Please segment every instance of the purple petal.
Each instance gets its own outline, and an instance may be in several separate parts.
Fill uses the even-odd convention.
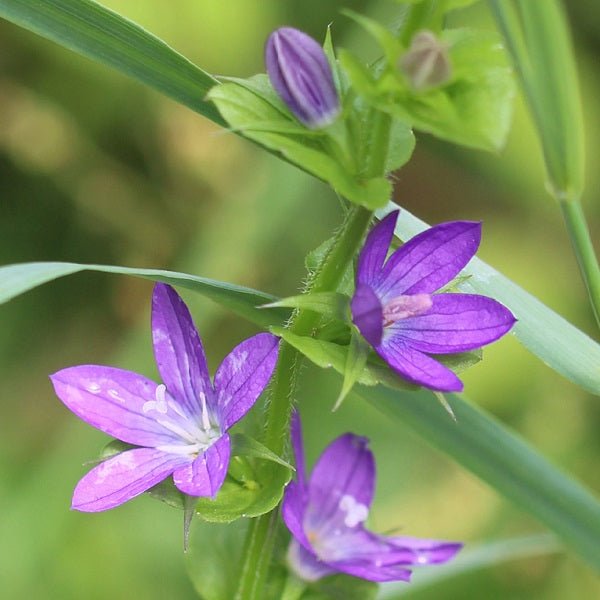
[[[373,346],[378,346],[381,342],[383,331],[383,309],[379,299],[372,289],[372,288],[365,284],[358,284],[350,304],[353,323],[357,326],[362,336]]]
[[[396,209],[390,213],[383,219],[371,230],[359,255],[357,267],[357,283],[372,285],[383,266],[393,237],[395,227],[399,213]]]
[[[155,358],[160,375],[168,390],[177,402],[181,404],[189,415],[197,415],[201,413],[201,404],[200,399],[203,394],[209,407],[211,406],[212,392],[205,356],[201,341],[188,309],[182,299],[171,286],[158,282],[154,288],[152,303],[152,332]]]
[[[411,553],[412,557],[410,561],[414,565],[437,564],[443,563],[453,558],[463,546],[462,543],[406,537],[391,537],[387,540],[399,548],[404,549]]]
[[[302,427],[299,412],[295,409],[293,409],[291,417],[290,432],[291,442],[295,460],[296,476],[296,480],[300,488],[304,490],[307,483],[306,474],[304,453],[302,433]]]
[[[481,222],[455,221],[435,226],[415,236],[392,254],[384,266],[376,290],[383,304],[398,296],[422,293],[433,293],[450,281],[463,269],[476,252],[481,238]]]
[[[342,561],[335,563],[328,563],[331,567],[341,572],[357,577],[371,581],[378,582],[403,581],[410,581],[412,574],[410,570],[405,568],[400,565],[379,565],[369,560],[356,560],[354,561]]]
[[[303,523],[306,506],[306,497],[301,488],[295,480],[286,486],[282,503],[282,518],[287,527],[292,534],[294,539],[298,541],[305,548],[312,550],[311,545],[306,536]]]
[[[474,349],[497,340],[513,326],[515,319],[511,312],[497,301],[483,296],[462,294],[441,294],[432,296],[433,306],[429,311],[421,315],[401,320],[389,328],[394,334],[403,338],[415,349],[427,353],[454,353]]]
[[[224,434],[203,453],[199,454],[193,462],[175,471],[173,475],[174,483],[179,490],[191,496],[207,496],[214,497],[222,486],[228,470],[230,455],[230,439],[228,434]]]
[[[389,366],[405,379],[412,383],[426,387],[433,390],[445,392],[456,391],[462,391],[464,385],[451,370],[438,362],[412,347],[409,342],[405,341],[399,336],[390,335],[384,337],[382,344],[375,349]]]
[[[308,35],[296,29],[285,27],[272,32],[266,44],[265,58],[268,75],[275,90],[295,116],[305,125],[310,128],[318,128],[326,126],[336,118],[340,110],[340,105],[333,79],[331,68],[321,46]]]
[[[336,570],[330,567],[325,563],[319,560],[312,551],[308,550],[303,546],[296,542],[296,540],[292,539],[287,554],[287,560],[292,569],[302,580],[312,582],[329,575],[335,574]]]
[[[72,502],[73,509],[85,512],[96,512],[110,509],[123,503],[144,492],[164,479],[188,461],[189,457],[182,455],[168,454],[159,450],[150,448],[138,448],[123,452],[101,463],[84,476],[77,485],[74,491]]]
[[[219,412],[222,430],[226,431],[248,412],[267,385],[272,375],[278,357],[278,338],[269,333],[262,333],[246,340],[233,349],[225,358],[215,374],[214,385],[216,396],[217,411]]]
[[[171,444],[181,438],[157,421],[167,424],[178,419],[168,404],[171,399],[164,401],[160,412],[154,409],[160,401],[160,393],[157,399],[157,389],[164,388],[136,373],[110,367],[91,365],[84,365],[64,369],[50,376],[56,393],[66,406],[84,421],[119,440],[136,445],[153,447],[164,444]]]
[[[360,525],[366,518],[373,498],[375,478],[375,467],[373,455],[368,448],[368,439],[348,433],[341,436],[332,442],[324,451],[313,469],[308,488],[308,503],[304,520],[304,529],[310,539],[312,533],[323,537],[325,532],[333,528],[354,528]]]

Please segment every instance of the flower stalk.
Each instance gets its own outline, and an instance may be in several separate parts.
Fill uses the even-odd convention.
[[[573,249],[576,256],[582,277],[586,286],[592,309],[598,325],[600,328],[600,270],[581,203],[577,200],[561,199],[560,205],[565,224],[570,237]]]

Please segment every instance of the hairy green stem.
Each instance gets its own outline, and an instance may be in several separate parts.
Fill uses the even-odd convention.
[[[597,322],[600,327],[600,270],[582,207],[578,200],[560,200],[561,209],[582,276],[586,286],[592,308]]]
[[[290,417],[296,386],[300,358],[297,351],[288,344],[282,341],[278,363],[271,385],[271,400],[267,411],[264,443],[269,449],[278,454],[283,452],[287,437]],[[363,207],[353,206],[350,210],[330,249],[306,291],[315,292],[322,292],[336,289],[349,263],[357,252],[373,214]],[[259,600],[265,583],[275,540],[275,534],[279,511],[275,510],[270,513],[254,519],[250,525],[246,540],[243,565],[236,600]],[[318,324],[320,317],[316,312],[299,310],[290,324],[290,331],[297,335],[309,335]]]

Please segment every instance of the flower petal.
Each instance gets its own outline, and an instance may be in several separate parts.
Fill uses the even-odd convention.
[[[481,240],[481,223],[468,221],[455,221],[437,225],[415,236],[392,254],[384,266],[376,290],[383,304],[398,296],[422,293],[433,293],[450,281],[463,269],[476,252]]]
[[[299,486],[303,490],[305,490],[307,484],[305,463],[301,423],[300,416],[297,410],[293,409],[291,417],[290,432],[291,442],[295,460],[296,470],[296,480]]]
[[[454,353],[474,349],[497,340],[513,326],[515,319],[511,312],[497,301],[484,296],[463,294],[442,294],[432,296],[433,306],[426,313],[399,321],[390,327],[394,334],[406,339],[412,348],[427,353]]]
[[[387,335],[376,349],[379,354],[388,364],[394,370],[405,379],[412,383],[426,387],[433,390],[445,392],[463,390],[463,384],[453,372],[443,365],[414,348],[406,341],[397,335]]]
[[[305,581],[313,582],[326,576],[334,574],[336,570],[330,567],[325,563],[319,560],[312,551],[308,550],[293,538],[288,549],[287,558],[288,563],[295,574]]]
[[[204,452],[197,457],[193,462],[175,471],[173,475],[174,483],[179,490],[191,496],[207,496],[214,497],[222,486],[228,470],[231,446],[229,435],[225,434],[221,437]]]
[[[212,390],[203,347],[189,311],[182,299],[171,286],[158,282],[154,288],[152,302],[152,333],[155,358],[160,375],[170,393],[189,415],[198,415],[202,412],[200,399],[202,394],[206,397],[208,405],[211,406]]]
[[[359,256],[357,265],[356,276],[357,283],[372,285],[383,266],[393,237],[395,225],[400,211],[396,210],[390,213],[373,228],[368,235]]]
[[[420,565],[431,564],[438,564],[446,562],[454,557],[463,546],[462,543],[407,537],[388,537],[388,541],[401,549],[404,549],[412,554],[411,563]]]
[[[282,503],[282,519],[294,538],[304,547],[312,551],[312,547],[305,534],[303,524],[306,505],[306,498],[301,488],[296,481],[292,481],[286,486]]]
[[[326,126],[336,118],[340,110],[340,105],[330,65],[320,45],[308,35],[294,28],[284,27],[273,32],[267,41],[265,53],[265,60],[269,78],[275,90],[295,116],[305,125],[310,128],[318,128]]]
[[[73,509],[85,512],[97,512],[113,508],[127,501],[149,489],[167,477],[176,469],[182,466],[190,458],[183,455],[168,454],[154,448],[136,448],[119,454],[101,463],[84,476],[77,485],[74,491],[72,502]]]
[[[217,410],[220,417],[219,421],[223,431],[227,430],[248,412],[267,385],[272,375],[278,357],[278,338],[269,333],[261,333],[246,340],[233,349],[219,367],[215,375],[214,382]]]
[[[383,309],[379,299],[371,287],[365,284],[357,284],[356,289],[351,301],[351,308],[352,320],[359,330],[361,334],[371,345],[376,346],[381,343],[383,332]]]
[[[305,512],[304,529],[309,538],[313,534],[324,540],[328,537],[325,532],[337,528],[355,528],[365,520],[373,498],[375,478],[375,467],[373,455],[368,448],[368,439],[348,433],[341,436],[332,442],[324,451],[313,469],[308,488],[308,505]],[[318,555],[323,557],[313,543]]]
[[[157,403],[157,384],[136,373],[116,368],[93,365],[84,365],[64,369],[50,376],[57,395],[70,410],[89,424],[122,441],[136,445],[152,447],[179,441],[179,437],[160,424],[155,417],[157,412],[152,409]],[[170,419],[165,414],[165,423]]]
[[[334,563],[328,563],[330,567],[350,575],[371,581],[378,582],[403,581],[410,581],[412,572],[401,565],[379,565],[369,560],[359,560],[350,561],[341,561]]]

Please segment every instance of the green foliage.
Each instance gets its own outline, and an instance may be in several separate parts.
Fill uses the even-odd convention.
[[[375,600],[379,587],[376,583],[341,574],[326,577],[316,582],[310,586],[300,598],[303,600]]]
[[[440,47],[447,50],[451,76],[447,81],[437,86],[421,90],[414,89],[399,67],[400,61],[407,51],[401,40],[394,37],[391,33],[369,19],[354,17],[374,36],[385,56],[385,64],[377,63],[374,69],[369,70],[349,51],[340,52],[340,61],[354,87],[370,104],[417,129],[458,144],[488,150],[498,150],[504,145],[511,121],[514,86],[512,74],[498,37],[493,34],[477,32],[465,29],[447,30],[440,34]]]
[[[383,206],[387,201],[391,193],[391,185],[385,178],[379,177],[364,179],[351,173],[355,170],[348,164],[349,160],[346,152],[342,149],[341,154],[333,148],[331,138],[324,132],[315,132],[307,129],[298,123],[283,106],[269,86],[265,75],[258,75],[244,83],[238,80],[215,86],[207,97],[214,102],[231,128],[283,157],[308,172],[328,183],[341,195],[350,201],[372,209]]]
[[[581,195],[583,184],[584,158],[583,123],[576,68],[563,7],[558,0],[547,0],[543,2],[516,2],[512,0],[491,0],[491,5],[518,73],[541,140],[551,191],[556,198],[576,199]]]
[[[216,81],[213,77],[192,63],[155,36],[134,23],[91,0],[0,0],[0,17],[19,25],[93,60],[112,67],[140,81],[218,123],[223,123],[213,105],[203,98]]]
[[[231,471],[215,498],[200,498],[195,506],[196,513],[204,520],[217,523],[229,523],[243,517],[256,517],[272,510],[278,505],[282,497],[284,488],[291,478],[292,472],[291,467],[269,461],[256,461],[249,474],[246,467],[234,471],[239,478],[233,477]]]

